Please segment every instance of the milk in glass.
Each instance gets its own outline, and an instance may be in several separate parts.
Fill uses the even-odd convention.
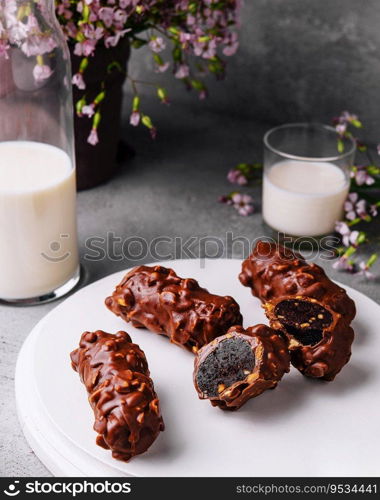
[[[328,234],[333,231],[336,221],[340,220],[342,215],[344,202],[347,196],[349,188],[349,180],[341,169],[332,163],[307,161],[286,160],[276,163],[265,171],[263,182],[263,217],[266,223],[274,229],[289,235],[298,236],[311,236]]]
[[[0,142],[0,298],[7,300],[25,299],[44,296],[62,286],[72,278],[78,270],[79,263],[78,259],[75,202],[76,195],[75,170],[69,157],[63,150],[51,145],[30,141]]]

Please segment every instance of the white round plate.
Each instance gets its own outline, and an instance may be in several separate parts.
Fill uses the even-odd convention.
[[[124,271],[107,277],[80,290],[48,314],[33,331],[28,341],[28,355],[30,363],[18,363],[16,377],[16,398],[25,416],[23,394],[30,388],[34,391],[30,410],[50,420],[46,436],[62,440],[70,447],[70,459],[86,476],[103,467],[105,475],[112,469],[116,475],[155,476],[375,476],[380,469],[379,438],[380,405],[378,395],[380,384],[380,336],[378,332],[380,321],[380,306],[351,287],[348,292],[356,302],[358,313],[353,325],[356,332],[352,359],[332,383],[304,378],[294,367],[276,389],[250,401],[237,412],[224,412],[199,399],[192,384],[193,355],[169,343],[168,339],[145,330],[136,329],[108,311],[103,303],[123,276]],[[151,373],[160,401],[166,428],[148,452],[126,463],[112,459],[110,452],[96,446],[92,411],[88,403],[85,389],[70,365],[70,352],[77,346],[82,331],[99,329],[113,333],[124,328],[146,353]],[[237,260],[183,260],[160,263],[174,269],[180,276],[196,278],[204,286],[214,293],[233,296],[241,306],[245,327],[266,321],[259,302],[236,279],[242,263]],[[96,467],[86,467],[86,455]]]

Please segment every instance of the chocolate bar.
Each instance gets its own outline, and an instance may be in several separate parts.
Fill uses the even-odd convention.
[[[350,358],[354,333],[350,325],[356,313],[355,304],[343,289],[328,278],[322,268],[313,263],[307,263],[300,254],[278,244],[260,240],[251,254],[243,263],[239,279],[243,285],[251,288],[252,294],[261,300],[272,328],[282,331],[288,337],[292,363],[300,372],[309,377],[333,380]]]
[[[79,348],[71,353],[72,368],[78,373],[89,394],[89,401],[95,416],[94,430],[98,433],[96,443],[103,448],[112,450],[112,457],[124,461],[128,461],[133,457],[146,451],[164,429],[164,423],[160,412],[159,403],[149,371],[145,355],[138,345],[132,343],[130,336],[123,330],[114,335],[100,331],[83,333],[80,341]]]
[[[245,329],[241,326],[232,326],[226,334],[217,338],[200,350],[195,358],[194,377],[194,384],[200,399],[209,399],[212,405],[225,410],[237,410],[250,399],[262,394],[265,390],[275,388],[284,374],[289,371],[290,358],[286,340],[277,332],[265,325],[261,324]]]
[[[243,324],[239,306],[231,296],[220,296],[209,293],[205,288],[201,288],[197,281],[193,279],[185,279],[178,277],[174,270],[158,266],[151,267],[141,266],[130,271],[116,288],[113,294],[105,300],[105,304],[111,311],[136,327],[144,327],[153,332],[168,336],[170,341],[194,353],[203,346],[215,338],[226,333],[229,327]]]

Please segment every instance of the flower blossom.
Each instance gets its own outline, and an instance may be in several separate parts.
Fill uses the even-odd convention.
[[[357,231],[351,231],[348,225],[344,222],[338,221],[335,226],[335,231],[339,233],[342,237],[342,241],[344,246],[347,247],[354,246],[357,244],[357,240],[359,236],[359,232]]]
[[[99,139],[97,129],[93,127],[88,138],[88,143],[93,146],[95,146],[99,143]]]
[[[246,194],[236,193],[232,195],[232,202],[234,207],[238,212],[239,214],[243,216],[247,216],[253,213],[254,212],[253,199],[252,197]]]
[[[152,51],[158,53],[165,49],[166,45],[164,39],[161,37],[155,37],[150,40],[149,45]]]
[[[37,64],[34,68],[33,71],[33,75],[36,82],[41,82],[48,79],[53,73],[53,72],[49,66]]]
[[[228,172],[227,177],[228,181],[233,184],[243,185],[247,185],[248,181],[246,177],[242,172],[237,169],[232,169]]]
[[[136,110],[132,112],[130,116],[130,124],[133,126],[137,126],[139,125],[141,116],[139,111]]]
[[[352,272],[354,272],[355,267],[354,266],[354,262],[348,258],[343,255],[338,259],[334,262],[332,267],[337,270],[347,271]]]
[[[82,113],[82,115],[89,116],[87,117],[91,118],[94,116],[95,112],[95,105],[96,104],[92,103],[91,104],[83,106],[81,111]]]
[[[375,183],[375,179],[367,172],[366,167],[362,166],[356,168],[356,171],[352,172],[352,176],[355,180],[355,181],[358,186],[367,185],[371,185]]]
[[[374,279],[375,277],[375,275],[370,271],[369,270],[370,268],[366,262],[363,261],[359,263],[359,267],[360,271],[357,273],[368,279]]]
[[[187,78],[189,75],[189,66],[186,64],[183,64],[179,65],[174,75],[176,77],[174,78],[182,79]]]
[[[72,84],[77,86],[78,89],[83,90],[86,88],[86,85],[84,81],[83,76],[81,73],[75,73],[77,74],[73,75],[72,82]]]

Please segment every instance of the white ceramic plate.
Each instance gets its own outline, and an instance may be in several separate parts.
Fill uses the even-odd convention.
[[[354,289],[347,290],[357,304],[358,314],[354,322],[356,334],[351,361],[332,383],[307,379],[293,368],[276,389],[248,402],[240,411],[230,413],[211,407],[209,401],[199,401],[192,383],[193,355],[169,343],[168,339],[145,330],[137,330],[108,311],[104,305],[104,298],[110,294],[125,273],[116,273],[80,290],[47,315],[34,331],[29,348],[31,363],[28,369],[19,362],[17,378],[34,384],[36,396],[33,406],[50,419],[54,431],[72,445],[73,462],[77,453],[86,454],[115,473],[140,476],[374,476],[380,471],[379,438],[380,337],[378,330],[380,323],[380,306]],[[82,331],[99,329],[113,333],[124,328],[146,353],[151,373],[160,401],[166,428],[148,452],[134,459],[128,464],[114,460],[109,452],[96,446],[92,411],[87,401],[87,394],[76,373],[71,369],[69,354],[77,346]],[[235,260],[198,260],[180,260],[161,263],[172,268],[182,277],[193,277],[214,293],[233,296],[240,304],[246,327],[266,320],[259,303],[236,279],[242,262]]]

